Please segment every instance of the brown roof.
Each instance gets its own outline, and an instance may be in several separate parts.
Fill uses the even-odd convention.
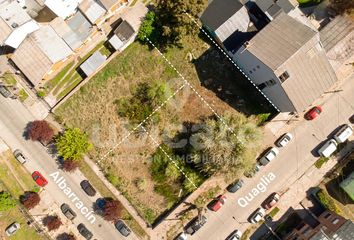
[[[54,64],[50,60],[31,37],[27,37],[21,44],[15,52],[11,58],[16,65],[22,72],[32,83],[33,85],[37,85],[52,66]]]
[[[3,43],[7,38],[12,31],[11,30],[11,29],[1,17],[0,18],[0,45],[4,44]]]

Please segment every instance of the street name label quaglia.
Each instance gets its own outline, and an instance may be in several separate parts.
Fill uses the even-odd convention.
[[[72,190],[67,184],[65,179],[62,175],[61,177],[60,174],[58,171],[48,175],[53,178],[54,181],[58,186],[68,197],[75,205],[75,206],[82,214],[92,225],[96,220],[95,216],[93,215],[93,211],[89,211],[89,208],[85,207],[83,203],[76,195]]]
[[[267,189],[267,187],[276,177],[274,173],[271,172],[266,175],[262,176],[261,181],[257,184],[255,188],[252,189],[248,194],[243,197],[239,198],[237,202],[242,207],[246,207],[255,197],[261,193],[266,191]]]

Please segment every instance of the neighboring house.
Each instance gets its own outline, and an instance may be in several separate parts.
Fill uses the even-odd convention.
[[[298,225],[294,227],[292,231],[281,239],[286,240],[300,240],[298,239],[307,240],[325,240],[329,239],[338,240],[349,240],[354,239],[354,224],[351,220],[347,220],[344,218],[331,211],[325,210],[316,220],[318,221],[316,226],[313,226],[313,224],[308,224],[305,220],[301,221]]]
[[[220,44],[227,40],[234,32],[247,32],[248,28],[250,24],[250,19],[246,7],[237,0],[213,0],[202,14],[201,19],[203,25],[218,42]]]
[[[8,2],[10,1],[3,1],[0,5],[0,46],[9,46],[15,49],[18,47],[27,36],[29,34],[39,29],[38,25],[22,8],[16,1]]]
[[[333,68],[336,70],[342,65],[347,63],[354,62],[354,21],[351,17],[345,16],[336,16],[334,20],[327,24],[320,32],[321,41],[327,53],[327,56]]]
[[[97,2],[99,2],[101,6],[105,8],[107,10],[108,14],[113,13],[125,5],[127,5],[129,2],[129,0],[97,0]]]
[[[109,39],[109,43],[112,45],[115,50],[123,51],[129,44],[133,42],[135,37],[136,33],[131,25],[125,20],[123,21],[122,21],[114,31],[114,35]]]
[[[102,6],[95,1],[93,0],[83,0],[79,6],[79,9],[86,17],[91,23],[91,24],[95,24],[103,20],[103,18],[101,18],[105,15],[106,11]]]
[[[67,63],[68,57],[73,53],[72,51],[62,38],[59,37],[52,27],[48,25],[40,26],[40,29],[30,34],[19,46],[11,57],[11,60],[35,87],[40,86],[41,81],[48,78],[55,70],[60,68]]]
[[[79,5],[83,0],[45,0],[44,4],[59,17],[62,17],[64,20],[71,16],[75,14]]]
[[[234,60],[258,87],[275,105],[282,112],[301,112],[307,109],[317,98],[331,87],[337,80],[336,76],[327,58],[326,53],[320,41],[319,33],[313,29],[299,22],[281,11],[277,17],[260,31],[248,42],[247,42],[234,53],[230,52]]]
[[[341,188],[347,193],[350,198],[354,201],[354,170],[347,178],[340,183],[340,188]]]
[[[287,14],[291,11],[295,9],[295,6],[288,0],[253,0],[253,1],[266,16],[271,21],[278,15],[282,12],[284,12]]]
[[[89,36],[91,35],[93,31],[93,27],[92,25],[83,14],[79,11],[77,11],[71,18],[66,21],[67,25],[72,29],[72,31],[76,33],[81,42],[85,42],[89,40]]]
[[[102,55],[98,50],[92,54],[85,62],[80,65],[80,69],[84,75],[88,77],[95,73],[98,69],[105,62],[107,57],[104,55]]]

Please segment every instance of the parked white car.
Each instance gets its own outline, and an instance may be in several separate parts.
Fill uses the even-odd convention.
[[[264,209],[261,207],[257,209],[250,217],[250,222],[253,223],[257,223],[262,220],[265,215],[266,214],[265,209]]]
[[[26,162],[26,158],[21,151],[22,150],[16,149],[13,154],[14,154],[15,158],[22,164],[24,164]]]
[[[6,228],[5,232],[7,236],[11,236],[12,235],[19,229],[20,229],[20,224],[16,222],[13,223]]]
[[[271,161],[279,154],[279,150],[275,147],[273,147],[263,155],[259,161],[264,167],[266,165]]]
[[[346,124],[345,124],[338,130],[334,136],[334,138],[337,142],[338,143],[342,143],[346,141],[353,133],[353,129],[350,125]]]
[[[323,157],[329,157],[336,151],[337,147],[338,144],[337,144],[336,140],[332,139],[330,139],[318,150],[318,154]]]
[[[284,147],[293,139],[293,135],[291,133],[287,133],[285,134],[278,139],[275,144],[279,147]]]
[[[232,232],[226,239],[227,240],[240,240],[242,236],[242,232],[240,230],[236,230]]]

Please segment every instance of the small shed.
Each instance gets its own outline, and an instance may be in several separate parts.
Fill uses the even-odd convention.
[[[114,35],[109,39],[109,42],[115,50],[122,50],[128,46],[128,43],[130,43],[134,40],[133,36],[135,33],[135,31],[131,25],[125,20],[123,21],[122,21],[114,31]]]
[[[99,52],[99,50],[98,50],[92,54],[86,61],[81,64],[79,68],[81,69],[81,70],[87,77],[92,75],[106,60],[107,57]]]

